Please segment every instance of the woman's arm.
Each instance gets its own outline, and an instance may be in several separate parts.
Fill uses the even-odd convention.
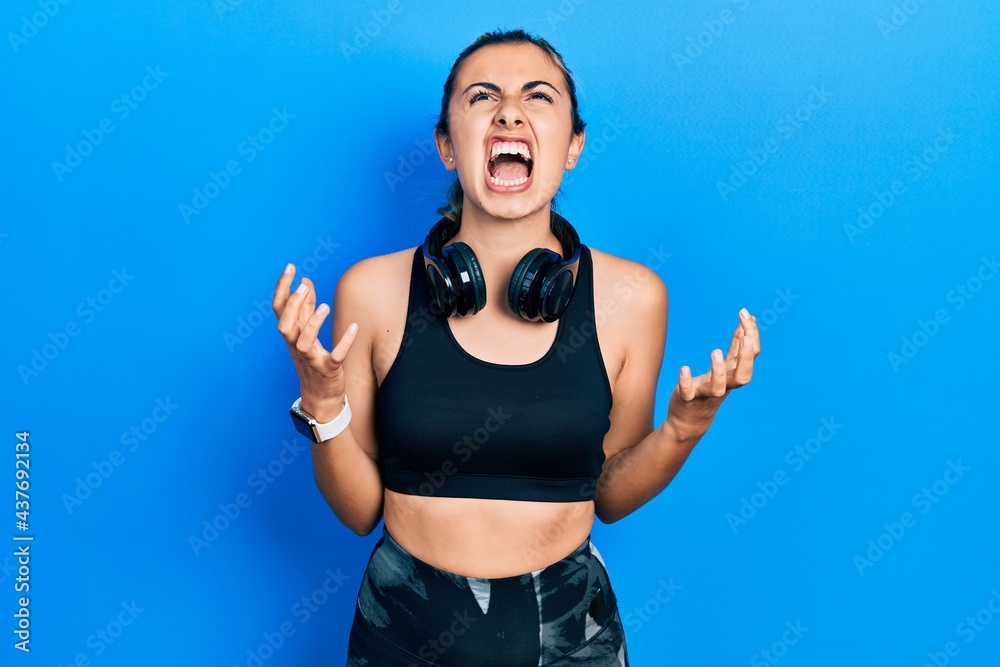
[[[349,267],[338,281],[333,300],[332,349],[328,353],[315,337],[327,313],[316,311],[314,286],[308,278],[301,279],[308,289],[304,295],[293,295],[288,298],[288,307],[299,309],[298,320],[300,327],[293,354],[299,372],[302,397],[301,408],[322,423],[332,420],[342,409],[343,395],[347,395],[352,414],[348,427],[339,435],[329,440],[311,445],[314,476],[321,493],[340,522],[359,535],[371,534],[382,516],[383,486],[377,464],[377,446],[374,429],[374,413],[377,384],[372,363],[372,321],[368,303],[363,300],[360,286],[365,285],[364,274],[369,267],[367,260]],[[352,321],[359,325],[352,343],[346,331]],[[291,278],[276,294],[276,306],[282,292],[287,295]],[[291,322],[282,322],[279,317],[279,331],[285,324],[292,336]],[[335,394],[338,385],[345,389]]]
[[[754,318],[742,313],[727,357],[712,355],[712,371],[693,379],[685,365],[669,401],[667,418],[655,431],[652,425],[656,385],[663,357],[667,320],[667,291],[660,277],[651,271],[641,282],[636,296],[629,299],[621,317],[629,331],[626,348],[626,360],[616,379],[611,429],[605,439],[606,459],[598,482],[595,503],[597,516],[603,523],[611,523],[625,517],[659,494],[676,475],[713,420],[719,406],[730,390],[749,382],[754,357],[759,353],[759,339]],[[744,336],[748,341],[748,347],[743,347]]]

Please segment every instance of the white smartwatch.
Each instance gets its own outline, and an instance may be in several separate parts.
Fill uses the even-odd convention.
[[[296,400],[290,408],[290,412],[295,428],[313,443],[319,443],[331,439],[340,434],[346,429],[351,418],[351,409],[345,393],[343,403],[343,409],[333,420],[327,423],[318,423],[315,418],[300,409],[301,397]]]

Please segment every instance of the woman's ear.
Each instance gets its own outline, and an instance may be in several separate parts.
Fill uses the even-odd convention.
[[[584,130],[579,134],[572,137],[567,158],[566,169],[574,169],[577,164],[585,143],[585,138],[586,130]]]
[[[454,158],[454,152],[452,144],[449,137],[441,134],[439,130],[435,127],[435,140],[440,159],[447,170],[452,171],[456,170],[456,164]]]

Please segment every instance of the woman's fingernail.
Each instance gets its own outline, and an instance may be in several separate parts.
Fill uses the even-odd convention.
[[[296,288],[295,293],[297,294],[301,294],[305,292],[307,288],[307,287],[304,283],[300,283],[298,287]]]
[[[690,377],[690,372],[691,374],[690,368],[686,366],[683,366],[680,371],[681,377],[685,378],[685,379]]]
[[[714,350],[712,354],[712,358],[716,361],[721,361],[723,360],[723,356],[721,350],[717,349],[715,350]]]
[[[288,263],[285,268],[283,272],[285,274],[289,274],[292,270],[294,268],[292,263]]]
[[[740,311],[741,316],[745,318],[749,318],[749,313],[746,308],[742,308]]]
[[[348,333],[353,334],[357,332],[358,328],[358,327],[357,323],[351,323],[348,328]]]

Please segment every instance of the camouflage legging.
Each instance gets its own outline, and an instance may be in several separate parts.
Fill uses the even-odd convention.
[[[348,647],[348,667],[568,667],[575,664],[593,667],[628,667],[627,648],[616,599],[604,563],[589,538],[568,556],[540,570],[517,576],[493,579],[470,578],[441,570],[408,554],[383,528],[383,535],[373,550],[360,589]]]

